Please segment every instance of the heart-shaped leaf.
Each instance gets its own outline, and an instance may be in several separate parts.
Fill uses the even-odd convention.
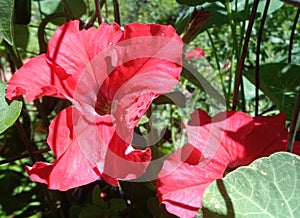
[[[16,120],[20,114],[21,112],[22,106],[22,102],[20,101],[14,101],[9,104],[6,100],[5,97],[6,84],[0,81],[0,109],[1,113],[0,120],[0,133],[4,132],[4,131],[12,125],[13,125]]]
[[[205,191],[202,201],[204,217],[264,217],[300,217],[300,157],[291,153],[283,152],[279,152],[268,157],[262,158],[255,161],[247,167],[241,167],[230,173],[224,178],[213,182]]]

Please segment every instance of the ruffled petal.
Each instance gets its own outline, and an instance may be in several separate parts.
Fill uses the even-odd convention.
[[[110,62],[115,66],[101,87],[99,96],[103,96],[112,104],[111,113],[114,114],[119,123],[126,123],[129,128],[133,128],[149,106],[153,99],[162,94],[170,92],[177,83],[179,78],[182,67],[181,58],[183,43],[171,26],[167,26],[151,24],[147,25],[134,23],[124,27],[124,35],[122,39],[115,47],[116,59]]]
[[[49,189],[54,189],[62,191],[88,184],[95,181],[101,177],[96,168],[94,168],[82,153],[76,144],[72,143],[68,148],[65,153],[52,163],[37,162],[31,167],[26,167],[26,170],[31,179],[37,182],[44,183],[48,185]]]
[[[13,99],[21,95],[26,95],[26,101],[32,101],[37,98],[45,95],[50,96],[64,98],[66,93],[64,87],[62,87],[60,82],[58,78],[52,72],[46,61],[46,56],[43,54],[32,59],[21,67],[13,76],[9,81],[7,85],[6,97],[9,99]]]
[[[239,143],[244,140],[247,134],[248,134],[252,131],[254,122],[252,117],[247,114],[241,112],[237,112],[231,111],[222,112],[210,118],[207,113],[203,110],[199,110],[191,115],[192,120],[190,124],[186,126],[188,138],[188,142],[193,145],[201,151],[205,158],[213,158],[217,152],[221,149],[223,153],[227,153],[230,158],[234,160],[240,156],[243,158],[245,154],[245,147]]]
[[[231,170],[241,166],[249,164],[256,159],[262,157],[267,156],[278,151],[286,151],[287,145],[287,131],[285,127],[285,116],[281,114],[275,116],[251,118],[249,115],[239,112],[222,112],[213,117],[209,117],[205,111],[198,111],[192,115],[192,122],[186,126],[188,135],[188,142],[191,143],[190,147],[185,146],[173,154],[165,161],[157,181],[158,195],[160,202],[165,204],[168,211],[180,217],[193,217],[201,207],[203,193],[212,181],[223,177],[225,170]],[[188,158],[182,160],[182,154],[186,155],[189,153]],[[182,164],[178,167],[181,162]]]
[[[157,184],[157,194],[160,202],[165,204],[167,209],[170,213],[175,214],[180,217],[194,217],[201,206],[202,208],[202,197],[206,188],[216,179],[222,178],[226,167],[226,162],[223,162],[216,159],[212,159],[207,161],[202,157],[201,153],[191,145],[186,145],[175,152],[165,161],[162,169],[158,177]]]
[[[73,92],[81,75],[88,64],[93,58],[104,50],[117,42],[121,38],[122,34],[120,27],[117,25],[111,25],[103,24],[97,29],[93,28],[93,27],[87,30],[79,30],[80,22],[76,20],[66,23],[57,30],[55,32],[48,44],[48,48],[47,59],[55,72],[67,87],[68,86]],[[68,93],[73,96],[72,92]]]
[[[26,170],[30,177],[33,181],[44,183],[48,185],[50,189],[57,189],[63,191],[93,182],[101,177],[101,175],[94,165],[92,165],[82,152],[77,142],[73,129],[72,110],[76,110],[70,107],[60,112],[56,118],[52,122],[50,126],[50,133],[48,138],[48,142],[57,159],[51,163],[36,162],[32,167],[27,167]]]
[[[288,132],[285,126],[285,120],[286,118],[284,113],[280,113],[280,114],[272,116],[262,116],[254,117],[254,123],[252,131],[243,138],[244,139],[238,140],[238,147],[244,147],[245,151],[243,155],[240,155],[233,159],[231,163],[228,167],[233,168],[249,164],[255,160],[261,157],[265,157],[279,151],[287,151],[287,146]],[[233,133],[228,133],[228,137],[235,139],[237,134]]]
[[[109,176],[113,178],[117,178],[119,180],[132,180],[137,178],[144,174],[151,160],[151,152],[150,148],[143,150],[135,149],[129,144],[125,142],[129,139],[124,140],[115,133],[109,145],[109,148],[107,152],[105,157],[105,161],[104,174]],[[128,136],[132,137],[132,133],[129,133]]]

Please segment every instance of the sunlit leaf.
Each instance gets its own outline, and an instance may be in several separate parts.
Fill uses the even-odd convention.
[[[282,63],[271,63],[273,64],[268,64],[260,66],[260,88],[264,93],[267,96],[277,105],[279,109],[287,114],[287,118],[290,119],[292,115],[299,87],[300,87],[300,76],[299,72],[300,70],[300,66]],[[244,74],[254,85],[255,83],[255,69],[249,71]]]
[[[0,120],[0,133],[4,132],[4,131],[12,125],[13,125],[16,120],[20,114],[21,112],[22,106],[22,102],[20,101],[14,101],[9,104],[6,100],[5,97],[6,84],[2,82],[0,82],[0,109],[1,113]]]
[[[290,153],[284,152],[272,154],[270,157],[258,159],[248,166],[239,168],[228,175],[223,179],[214,181],[205,191],[203,199],[203,208],[204,217],[285,217],[300,217],[300,167],[300,157]]]

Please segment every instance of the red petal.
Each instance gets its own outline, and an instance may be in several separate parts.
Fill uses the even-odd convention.
[[[97,168],[107,182],[113,185],[118,185],[117,179],[125,180],[134,179],[142,175],[145,171],[151,159],[151,152],[149,148],[144,151],[138,150],[129,150],[130,144],[126,142],[132,140],[133,130],[128,131],[125,139],[124,140],[120,138],[115,131],[113,120],[111,115],[102,116],[90,114],[85,114],[84,116],[74,108],[68,108],[65,118],[68,122],[58,122],[55,130],[51,127],[51,133],[49,136],[48,142],[53,150],[58,154],[62,153],[66,149],[70,149],[67,147],[60,144],[62,143],[66,144],[70,141],[76,144],[78,149],[94,168]],[[53,144],[57,144],[57,146],[53,146]]]
[[[230,111],[222,112],[213,117],[209,117],[205,111],[200,110],[191,115],[192,119],[191,125],[187,125],[188,142],[193,145],[201,151],[206,158],[211,158],[215,157],[215,153],[221,149],[224,152],[228,154],[228,158],[235,160],[239,156],[244,156],[245,152],[245,148],[238,143],[253,129],[253,119],[248,115],[244,113],[240,112],[236,112]],[[232,133],[235,137],[231,137]]]
[[[149,164],[151,160],[151,150],[148,148],[144,150],[134,149],[131,145],[127,143],[115,133],[109,145],[109,148],[106,154],[105,160],[105,164],[104,173],[112,178],[116,178],[120,180],[130,180],[135,179],[139,177],[145,173],[146,169]],[[128,135],[132,135],[132,133],[128,133]]]
[[[262,116],[254,117],[254,126],[252,131],[242,140],[238,141],[240,147],[245,147],[246,153],[242,156],[238,156],[228,167],[233,168],[243,165],[247,165],[256,159],[263,157],[269,156],[275,152],[282,151],[287,151],[287,144],[288,134],[287,130],[285,126],[285,113],[281,113],[273,116]],[[229,137],[236,138],[233,134],[228,134]]]
[[[161,203],[165,203],[167,211],[180,217],[194,217],[201,206],[202,208],[202,197],[205,190],[215,179],[222,178],[226,168],[226,164],[213,159],[206,161],[201,157],[201,153],[193,148],[191,145],[187,145],[178,150],[167,159],[164,163],[164,165],[159,175],[157,182],[158,197]],[[196,165],[189,163],[192,156],[194,159],[197,157],[202,160]]]
[[[120,123],[126,123],[129,128],[133,128],[141,117],[145,112],[154,98],[161,94],[170,92],[178,81],[182,66],[181,63],[182,43],[175,31],[172,27],[160,25],[147,25],[135,23],[125,26],[124,35],[122,39],[117,45],[115,51],[119,61],[115,68],[103,84],[100,91],[99,96],[105,96],[113,105],[112,112]]]
[[[196,59],[200,57],[207,57],[207,54],[204,52],[203,52],[201,48],[197,47],[196,48],[187,52],[185,52],[185,59],[188,60],[192,60]]]
[[[46,62],[46,58],[45,55],[41,55],[32,59],[28,62],[16,72],[7,84],[7,89],[6,96],[8,99],[12,99],[18,96],[22,95],[26,95],[26,99],[29,101],[32,101],[37,98],[45,95],[64,98],[65,94],[66,93],[64,89],[61,85],[58,78],[54,75],[52,73],[50,68]]]
[[[201,205],[202,196],[204,191],[214,179],[222,178],[225,168],[234,168],[248,164],[260,157],[267,156],[276,151],[286,151],[287,145],[287,132],[285,128],[285,117],[283,113],[276,116],[262,117],[256,117],[253,119],[247,114],[239,112],[224,112],[210,118],[204,111],[198,111],[192,115],[192,122],[187,126],[188,140],[192,145],[186,146],[173,154],[165,161],[157,183],[158,191],[158,196],[161,202],[165,204],[168,211],[182,217],[190,217],[195,216]],[[182,153],[188,158],[182,159]],[[184,163],[177,167],[182,162]],[[190,152],[189,156],[186,155]]]
[[[293,149],[292,153],[296,154],[300,156],[300,142],[295,140],[294,142]]]
[[[49,163],[38,162],[33,165],[33,167],[27,167],[27,173],[29,174],[30,178],[37,182],[48,184],[49,189],[57,189],[63,191],[93,182],[101,177],[96,168],[87,159],[82,152],[74,136],[74,132],[72,130],[72,108],[68,108],[59,113],[59,114],[53,121],[50,126],[50,133],[48,138],[48,142],[57,159],[53,163],[47,164]]]
[[[88,64],[94,57],[110,46],[116,43],[121,38],[122,34],[119,26],[103,24],[97,29],[93,28],[86,30],[79,30],[79,21],[72,21],[65,24],[56,30],[50,41],[49,40],[47,58],[53,69],[56,73],[64,82],[66,86],[71,88],[74,92],[78,80]],[[73,95],[72,91],[69,95]]]
[[[157,36],[169,38],[173,38],[181,42],[181,38],[177,35],[175,29],[171,26],[162,25],[156,24],[146,24],[136,23],[132,23],[127,25],[124,27],[124,35],[123,39],[127,39],[139,37],[152,36]]]

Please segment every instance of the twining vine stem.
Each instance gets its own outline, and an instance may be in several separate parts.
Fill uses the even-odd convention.
[[[240,85],[242,81],[242,73],[246,56],[249,42],[250,40],[251,33],[253,26],[256,14],[257,8],[258,8],[259,0],[255,0],[253,4],[253,6],[247,29],[243,46],[241,57],[238,64],[238,68],[236,77],[235,82],[234,95],[233,99],[232,110],[235,111],[237,106],[239,89]]]
[[[259,71],[260,67],[260,48],[263,34],[264,26],[267,16],[268,8],[269,10],[270,0],[267,0],[265,6],[261,22],[258,34],[257,43],[256,55],[256,59],[255,78],[255,116],[258,116],[259,102],[259,95],[260,79],[260,75]]]

